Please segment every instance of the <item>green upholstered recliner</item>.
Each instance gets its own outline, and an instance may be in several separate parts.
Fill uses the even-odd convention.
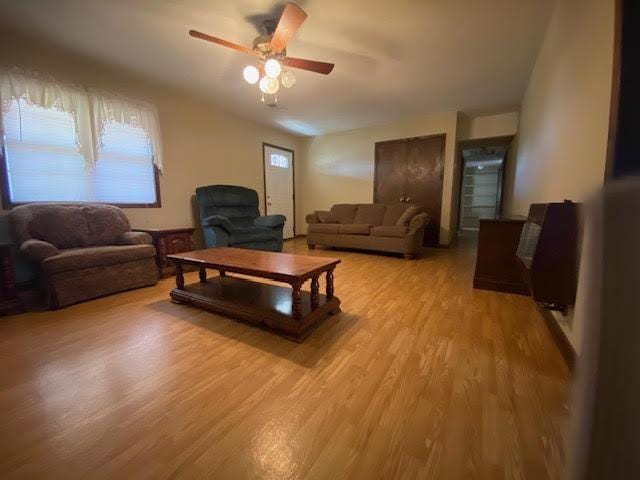
[[[258,195],[256,191],[245,187],[225,185],[214,185],[196,188],[196,195],[206,248],[222,246],[281,252],[283,243],[283,229],[286,219],[284,215],[276,215],[260,216]]]

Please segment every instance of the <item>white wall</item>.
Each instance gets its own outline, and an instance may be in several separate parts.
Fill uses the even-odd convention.
[[[612,76],[614,12],[614,0],[559,0],[553,14],[526,91],[522,105],[517,146],[516,161],[511,163],[508,177],[513,179],[512,188],[507,190],[505,199],[508,213],[526,215],[530,204],[562,201],[566,199],[581,202],[603,184],[607,144]],[[574,346],[579,352],[582,335],[581,320],[571,314],[567,317],[555,316]],[[580,267],[582,277],[589,267],[583,260]],[[583,296],[580,281],[578,295]]]
[[[476,115],[461,114],[459,117],[460,140],[478,139],[514,135],[518,132],[520,111],[512,111],[498,114]]]
[[[446,137],[440,241],[448,245],[452,229],[451,220],[452,188],[455,153],[457,112],[448,112],[414,118],[388,125],[360,129],[310,138],[305,141],[305,146],[296,167],[297,182],[297,233],[306,233],[305,215],[316,210],[326,210],[334,203],[367,203],[373,201],[375,142],[445,133]]]

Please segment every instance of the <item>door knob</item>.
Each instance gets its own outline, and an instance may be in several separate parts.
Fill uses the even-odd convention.
[[[406,202],[410,202],[411,200],[411,198],[410,197],[406,197]]]
[[[400,197],[399,201],[402,202],[404,202],[404,197]]]

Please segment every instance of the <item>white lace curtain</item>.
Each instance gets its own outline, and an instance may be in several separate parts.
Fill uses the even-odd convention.
[[[28,104],[44,108],[68,112],[74,118],[77,150],[83,156],[88,166],[93,167],[98,157],[98,153],[102,148],[102,140],[106,125],[115,122],[142,129],[149,138],[153,154],[153,162],[159,170],[163,172],[163,158],[160,127],[156,108],[149,103],[128,99],[124,97],[106,92],[60,83],[53,79],[15,69],[0,71],[0,101],[2,113],[7,113],[13,101],[25,100]]]

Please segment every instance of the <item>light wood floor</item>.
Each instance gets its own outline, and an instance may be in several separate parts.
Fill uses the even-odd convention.
[[[325,322],[302,344],[296,344],[265,331],[167,300],[173,279],[161,281],[157,286],[116,295],[53,312],[28,314],[0,319],[0,474],[1,478],[66,478],[360,479],[559,478],[562,473],[570,375],[542,319],[529,298],[471,289],[475,250],[466,246],[436,250],[416,262],[382,255],[316,250],[312,254],[342,258],[336,272],[336,293],[342,300],[343,312]],[[287,251],[308,253],[304,240],[288,242]],[[186,280],[196,281],[197,274],[191,272]]]

